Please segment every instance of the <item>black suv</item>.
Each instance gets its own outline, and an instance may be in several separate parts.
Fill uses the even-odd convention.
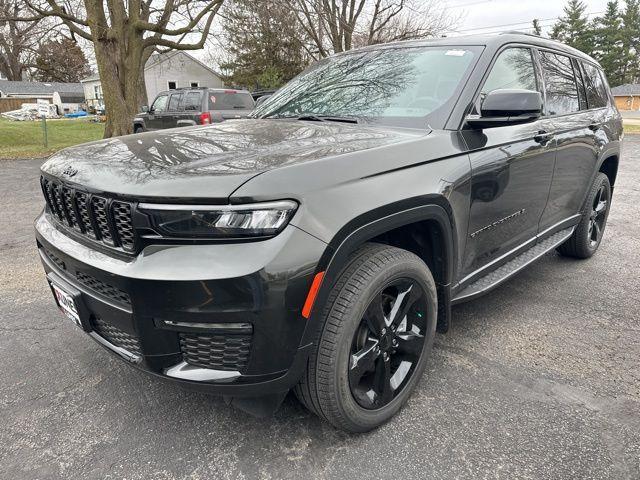
[[[145,131],[217,123],[230,119],[246,118],[254,107],[254,101],[252,96],[248,91],[231,89],[218,89],[203,87],[199,88],[183,88],[161,92],[157,96],[150,107],[143,106],[142,111],[134,120],[134,132],[139,133]]]
[[[57,152],[42,168],[42,188],[48,205],[36,221],[37,244],[51,288],[62,311],[93,339],[134,366],[168,381],[227,397],[232,404],[259,415],[274,410],[291,388],[307,408],[336,426],[350,431],[365,431],[380,425],[401,408],[424,373],[435,332],[449,329],[451,305],[478,297],[555,248],[563,255],[583,259],[592,256],[602,241],[620,157],[622,126],[601,69],[592,58],[558,43],[519,33],[377,45],[320,60],[272,96],[246,120],[225,122],[220,125],[119,137]]]

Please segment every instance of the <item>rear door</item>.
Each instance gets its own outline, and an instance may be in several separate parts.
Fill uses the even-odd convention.
[[[540,220],[540,231],[565,227],[564,222],[572,223],[571,218],[576,216],[580,210],[595,170],[600,150],[606,141],[606,135],[601,130],[603,119],[606,113],[608,97],[597,68],[588,64],[588,72],[580,67],[581,62],[556,52],[541,50],[539,56],[545,82],[547,116],[554,126],[557,144],[557,153],[552,184],[550,189],[548,203]],[[603,93],[598,93],[599,87]]]
[[[167,105],[167,112],[164,117],[163,128],[173,128],[178,126],[178,121],[182,115],[181,108],[182,97],[183,93],[181,92],[173,92],[169,97],[169,101]]]
[[[209,107],[212,113],[212,121],[220,121],[239,118],[245,118],[253,110],[255,103],[250,93],[246,92],[241,92],[232,90],[209,91]]]
[[[147,130],[152,130],[163,129],[164,115],[166,111],[168,99],[168,94],[161,94],[157,96],[149,110],[147,118],[145,120],[145,125]]]
[[[469,150],[472,170],[470,215],[467,241],[462,271],[463,283],[469,281],[486,268],[492,269],[519,247],[524,248],[535,242],[540,217],[545,207],[553,172],[555,149],[552,127],[547,119],[540,119],[526,124],[502,126],[480,130],[462,130]],[[543,91],[532,49],[526,46],[508,46],[498,54],[485,80],[475,107],[477,114],[483,97],[495,89],[522,89]]]
[[[184,125],[192,124],[194,125],[200,123],[199,119],[202,107],[202,102],[203,90],[186,91],[182,101],[183,109],[182,120]]]

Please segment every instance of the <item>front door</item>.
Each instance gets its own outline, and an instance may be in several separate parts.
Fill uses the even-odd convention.
[[[556,149],[552,123],[545,118],[530,123],[473,130],[464,130],[463,135],[469,149],[472,172],[469,227],[461,278],[462,282],[485,267],[496,264],[499,259],[515,249],[535,242],[539,221],[545,207],[552,179]],[[526,47],[508,47],[500,52],[484,82],[476,108],[487,93],[497,89],[522,89],[542,91],[532,51]]]
[[[168,101],[168,95],[162,94],[157,96],[154,102],[149,110],[147,118],[145,120],[145,125],[147,130],[155,130],[163,128],[164,117]]]
[[[169,98],[168,106],[167,111],[164,116],[163,128],[173,128],[178,126],[178,123],[184,113],[181,109],[181,102],[183,95],[182,91],[177,93],[172,93]]]

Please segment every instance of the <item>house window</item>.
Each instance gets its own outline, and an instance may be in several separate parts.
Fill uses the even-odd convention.
[[[190,82],[190,87],[193,88],[198,88],[199,86],[199,82]]]
[[[100,84],[94,86],[94,98],[98,100],[102,99],[102,88]]]
[[[177,82],[175,81],[168,81],[168,89],[171,90],[176,89],[177,87]]]

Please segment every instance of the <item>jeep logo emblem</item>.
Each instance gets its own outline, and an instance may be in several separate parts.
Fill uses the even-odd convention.
[[[74,176],[77,172],[77,169],[76,169],[71,166],[67,166],[63,171],[62,174],[67,176],[70,177]]]

